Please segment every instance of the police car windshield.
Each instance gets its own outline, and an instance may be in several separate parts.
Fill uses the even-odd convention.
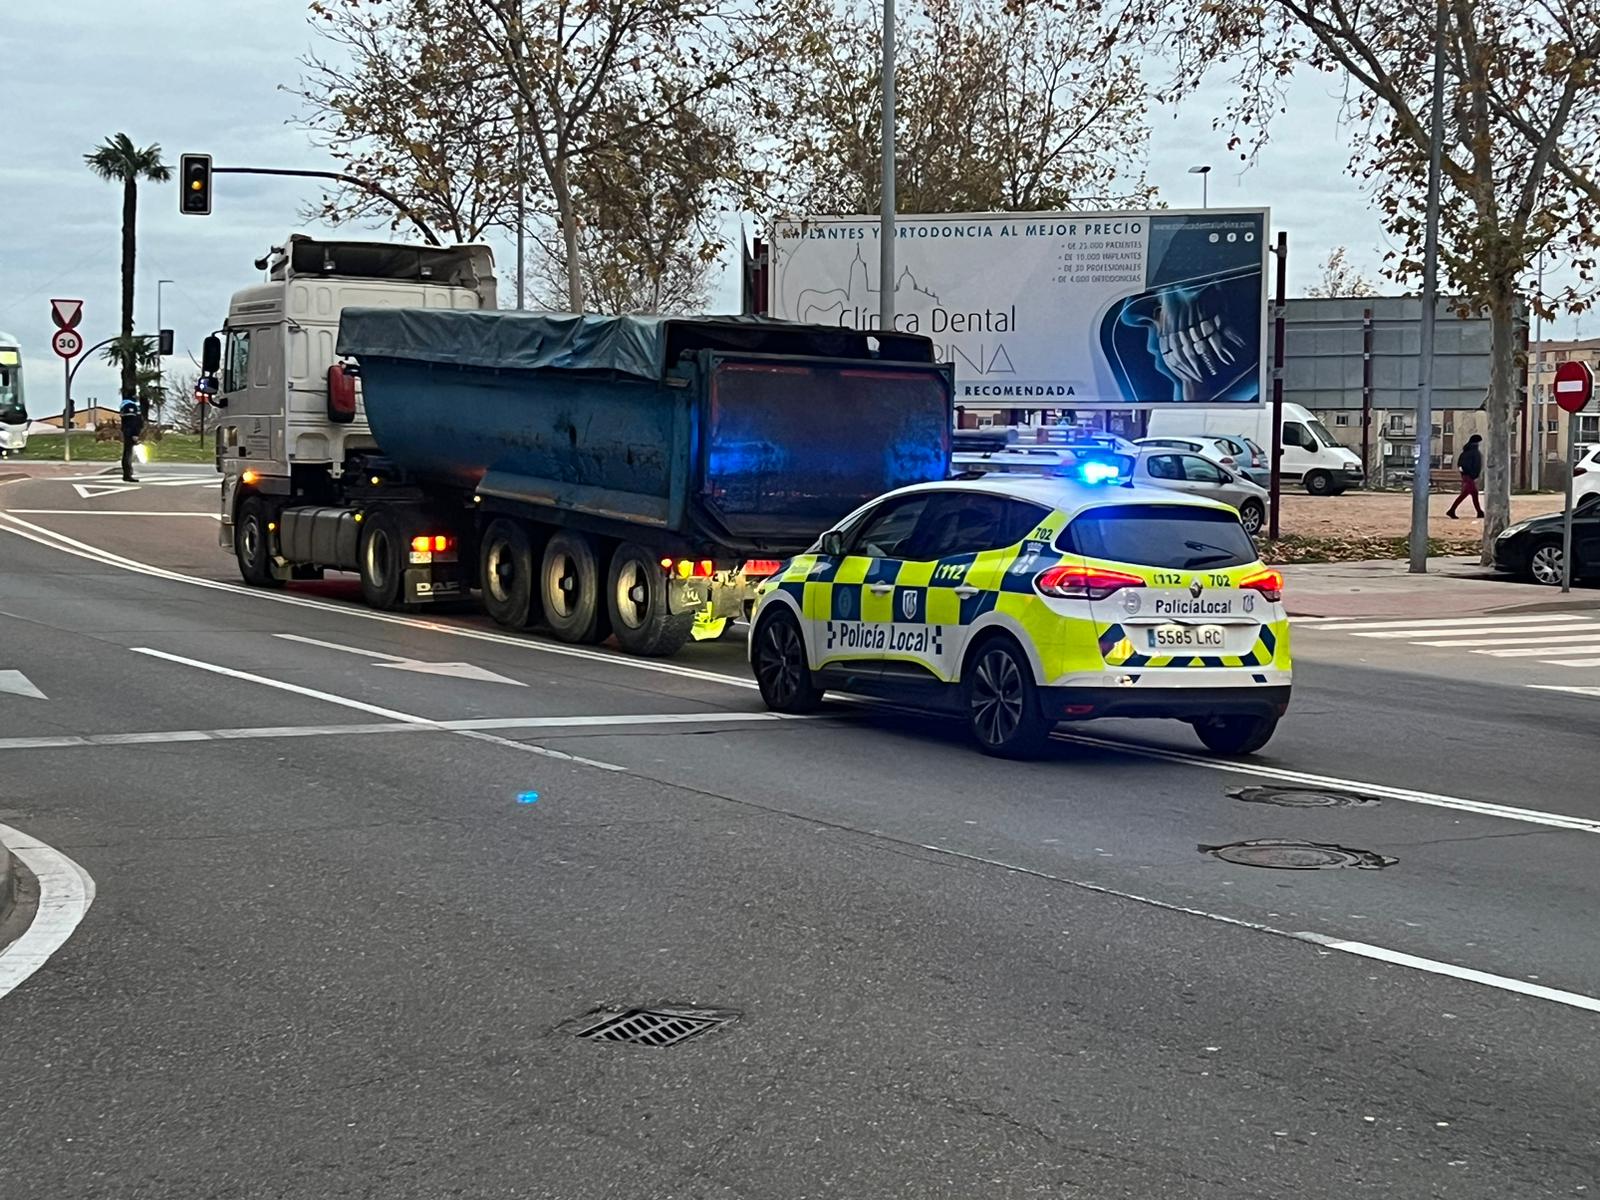
[[[1256,548],[1234,514],[1223,510],[1181,505],[1130,504],[1090,509],[1073,520],[1057,539],[1057,549],[1085,557],[1158,568],[1193,569],[1243,565],[1257,560]]]

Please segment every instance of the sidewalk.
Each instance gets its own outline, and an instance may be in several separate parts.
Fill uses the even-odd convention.
[[[1285,602],[1291,616],[1340,617],[1387,617],[1466,616],[1510,612],[1600,611],[1600,589],[1576,586],[1569,594],[1496,575],[1479,565],[1476,555],[1429,558],[1427,575],[1411,575],[1405,560],[1287,565],[1281,568],[1286,580]]]

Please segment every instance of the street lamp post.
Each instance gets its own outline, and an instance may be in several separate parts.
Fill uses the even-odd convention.
[[[1191,166],[1187,173],[1200,175],[1202,179],[1202,208],[1208,208],[1208,178],[1213,166],[1207,164]]]
[[[894,0],[883,0],[881,154],[882,182],[880,212],[880,332],[893,333],[895,316],[895,215],[896,193],[895,158],[895,119],[896,111],[894,81],[895,55],[895,15]]]

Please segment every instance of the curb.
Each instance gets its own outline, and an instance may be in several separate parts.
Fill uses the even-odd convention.
[[[16,901],[18,886],[18,873],[16,861],[4,844],[0,842],[0,930],[5,926]]]

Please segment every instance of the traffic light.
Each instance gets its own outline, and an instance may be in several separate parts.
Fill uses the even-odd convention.
[[[158,353],[162,356],[172,356],[175,348],[175,331],[171,329],[159,329],[158,334]]]
[[[210,155],[182,155],[179,174],[180,188],[180,213],[187,215],[210,215],[212,211],[212,160]]]

